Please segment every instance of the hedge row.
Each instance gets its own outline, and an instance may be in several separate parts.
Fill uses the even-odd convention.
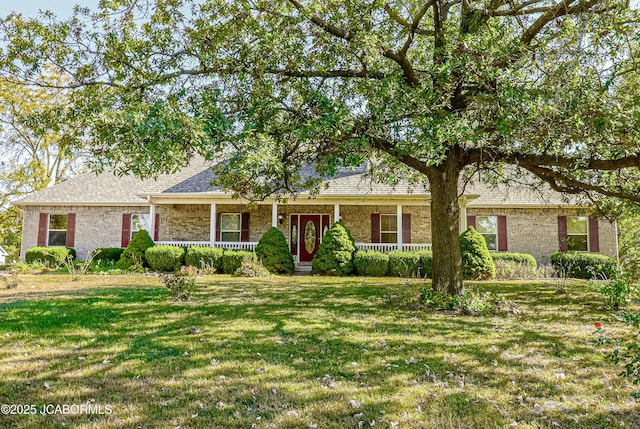
[[[535,268],[537,267],[537,261],[532,255],[524,253],[501,252],[499,253],[492,253],[491,256],[494,262],[498,260],[514,262],[528,265],[529,266]]]
[[[554,268],[559,275],[566,277],[585,279],[609,279],[614,277],[616,273],[616,260],[610,257],[604,255],[591,253],[566,252],[552,254],[551,258],[551,262]]]
[[[146,259],[151,269],[155,271],[162,271],[166,272],[178,270],[182,265],[190,265],[200,269],[204,268],[215,269],[218,273],[233,274],[241,267],[243,261],[248,262],[257,262],[258,259],[255,252],[246,251],[226,250],[218,248],[200,247],[189,247],[185,252],[185,248],[174,246],[155,246],[149,248],[145,253]]]
[[[416,277],[431,278],[432,274],[432,251],[391,251],[387,253],[370,250],[356,252],[354,258],[355,271],[359,275],[377,277],[388,276],[408,278]]]
[[[75,249],[63,247],[34,247],[27,250],[25,254],[25,261],[30,264],[35,262],[39,262],[53,266],[60,266],[69,256],[73,259],[75,259],[76,253]]]

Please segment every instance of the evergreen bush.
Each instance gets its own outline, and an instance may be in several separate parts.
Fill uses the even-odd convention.
[[[295,271],[294,260],[288,244],[284,235],[277,227],[272,227],[265,232],[258,242],[256,249],[256,255],[268,271],[275,274],[293,274]]]
[[[69,248],[61,247],[32,247],[27,250],[25,254],[25,262],[29,264],[39,261],[52,267],[60,266],[67,258],[70,254]]]
[[[484,280],[495,277],[495,267],[494,263],[483,236],[470,226],[466,231],[461,234],[460,239],[461,252],[464,278],[474,280]]]
[[[494,262],[499,260],[504,261],[510,261],[523,264],[526,264],[534,268],[538,267],[537,266],[537,261],[532,255],[524,253],[502,252],[497,253],[492,253],[491,256]]]
[[[354,265],[356,273],[361,276],[380,277],[386,276],[388,272],[389,260],[389,256],[384,253],[372,250],[356,251],[354,258]]]
[[[419,252],[409,251],[401,251],[396,250],[388,252],[389,260],[389,275],[393,277],[410,278],[421,277],[420,267],[421,269],[421,255]]]
[[[104,261],[108,261],[115,262],[119,261],[121,256],[124,251],[125,250],[121,248],[117,248],[98,248],[94,250],[94,260],[97,261],[101,260]]]
[[[116,268],[126,270],[134,264],[142,264],[143,266],[147,265],[145,257],[145,253],[148,248],[154,246],[154,243],[146,230],[139,230],[133,237],[124,251],[116,265]]]
[[[604,255],[592,253],[570,252],[555,252],[550,259],[552,264],[557,273],[564,277],[578,278],[583,279],[610,279],[615,277],[617,272],[616,260],[610,257]]]
[[[317,253],[312,260],[312,273],[317,274],[337,276],[343,276],[351,274],[354,270],[353,260],[356,249],[352,236],[342,223],[336,222],[329,228],[324,236]]]
[[[185,257],[185,264],[189,266],[193,266],[199,269],[214,269],[218,272],[222,272],[222,257],[224,250],[220,248],[194,246],[188,248]]]
[[[241,267],[243,262],[257,262],[257,257],[254,252],[244,251],[240,251],[228,250],[223,253],[221,260],[222,270],[225,274],[234,274]]]
[[[166,272],[176,272],[184,263],[185,250],[181,247],[163,245],[161,246],[157,246],[149,247],[145,252],[145,258],[150,268],[155,271]]]

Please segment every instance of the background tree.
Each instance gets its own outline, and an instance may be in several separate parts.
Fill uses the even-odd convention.
[[[373,179],[391,182],[407,178],[429,189],[431,201],[434,288],[451,293],[461,293],[463,286],[458,236],[459,196],[471,178],[492,181],[522,179],[537,187],[541,181],[558,191],[582,195],[596,203],[601,196],[639,199],[638,182],[639,149],[637,145],[640,118],[637,91],[625,92],[625,75],[637,80],[638,15],[625,1],[611,0],[402,0],[272,0],[163,0],[153,1],[115,0],[102,3],[99,11],[80,10],[66,23],[45,14],[37,21],[13,16],[4,22],[4,37],[9,41],[0,62],[5,72],[23,81],[34,81],[35,72],[52,63],[69,77],[74,108],[87,120],[95,161],[143,176],[180,170],[196,152],[215,162],[224,157],[230,161],[217,166],[221,185],[253,200],[274,193],[293,194],[307,187],[318,192],[322,180],[301,176],[300,166],[313,164],[321,175],[331,176],[337,169],[371,161]]]
[[[9,205],[11,201],[60,182],[82,169],[80,160],[84,154],[84,145],[77,122],[64,117],[69,113],[67,99],[62,91],[46,88],[29,87],[0,79],[0,159],[0,244],[10,253],[9,260],[19,258],[21,235],[21,221],[18,209]],[[49,72],[47,77],[42,79],[42,83],[48,85],[63,85],[62,77]]]

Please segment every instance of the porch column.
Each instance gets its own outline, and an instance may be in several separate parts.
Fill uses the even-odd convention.
[[[216,230],[216,213],[217,209],[216,207],[216,203],[212,203],[211,205],[210,216],[210,245],[211,247],[215,247]]]
[[[467,217],[466,198],[464,197],[459,200],[460,213],[459,224],[459,234],[463,232],[467,229]]]
[[[272,227],[278,227],[278,204],[277,202],[273,202],[272,205]]]
[[[149,234],[154,242],[155,240],[155,233],[156,213],[156,205],[152,203],[150,205],[150,215],[149,230],[150,228]]]
[[[402,205],[398,204],[397,207],[397,240],[398,250],[402,250],[403,244],[403,234],[402,213]]]
[[[339,204],[334,204],[334,223],[340,221],[340,208]]]

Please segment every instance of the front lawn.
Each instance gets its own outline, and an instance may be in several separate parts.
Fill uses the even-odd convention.
[[[335,278],[312,277],[249,279],[215,276],[199,279],[200,288],[191,302],[174,303],[156,277],[91,276],[72,283],[67,276],[20,276],[22,283],[18,289],[0,289],[0,403],[45,405],[90,404],[111,407],[111,414],[0,415],[0,427],[35,428],[47,427],[108,428],[367,428],[500,428],[591,428],[640,427],[640,405],[629,396],[633,388],[605,358],[605,350],[593,345],[595,322],[602,322],[607,334],[621,334],[622,328],[600,304],[604,301],[583,283],[569,284],[567,295],[556,295],[553,283],[521,283],[481,284],[480,290],[490,290],[518,304],[519,314],[487,317],[461,316],[416,307],[417,285],[394,279]]]

